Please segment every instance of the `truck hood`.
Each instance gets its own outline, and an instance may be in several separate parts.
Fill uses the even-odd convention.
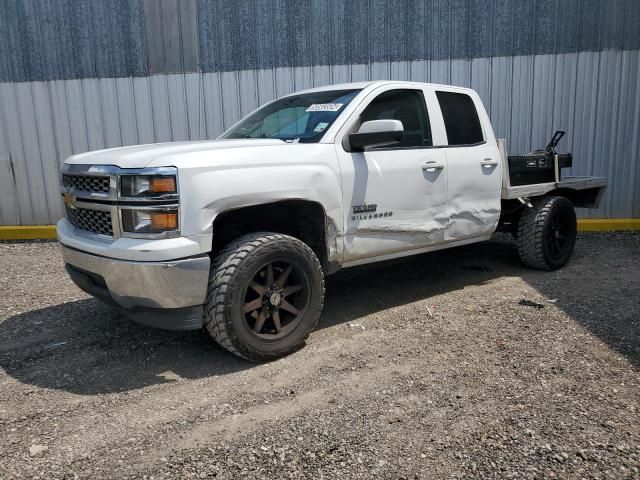
[[[171,159],[167,158],[166,166],[171,166],[175,161],[175,157],[184,154],[192,154],[202,152],[248,148],[286,145],[283,141],[275,139],[243,139],[239,140],[220,140],[198,141],[174,142],[140,145],[107,149],[88,152],[71,156],[64,162],[68,164],[113,165],[123,168],[144,168],[151,163],[162,164],[164,157],[172,157]]]

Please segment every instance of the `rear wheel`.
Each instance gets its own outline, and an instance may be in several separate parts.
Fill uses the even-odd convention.
[[[532,200],[532,208],[525,208],[520,217],[518,224],[517,241],[519,255],[524,264],[530,267],[543,270],[554,270],[562,267],[567,263],[574,249],[577,229],[575,211],[571,202],[565,197],[547,196]]]
[[[210,276],[208,293],[205,305],[205,327],[216,342],[232,353],[253,361],[265,361],[283,356],[301,347],[316,324],[323,306],[324,282],[321,266],[313,251],[301,241],[289,236],[272,233],[255,233],[242,236],[227,246],[215,259]]]

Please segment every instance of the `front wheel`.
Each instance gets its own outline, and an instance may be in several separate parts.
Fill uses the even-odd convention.
[[[324,292],[324,281],[322,269],[316,256],[310,248],[298,239],[286,235],[262,232],[244,235],[232,242],[214,260],[211,270],[205,308],[204,323],[209,334],[220,345],[232,353],[253,361],[266,361],[286,355],[301,347],[316,325],[323,306]]]
[[[519,219],[517,235],[518,252],[523,263],[530,267],[543,270],[554,270],[562,267],[567,263],[573,251],[575,244],[577,228],[575,211],[571,202],[566,197],[550,196],[545,196],[532,201],[532,208],[525,207]]]

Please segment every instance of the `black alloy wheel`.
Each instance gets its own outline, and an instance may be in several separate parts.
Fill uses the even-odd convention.
[[[573,248],[573,244],[575,233],[575,215],[573,216],[565,209],[558,209],[550,219],[546,237],[546,246],[549,257],[555,262],[562,260],[567,254],[568,248]]]
[[[256,335],[267,340],[282,338],[298,326],[309,303],[309,281],[300,267],[293,262],[285,260],[270,261],[259,267],[249,282],[244,298],[243,312],[249,329]]]

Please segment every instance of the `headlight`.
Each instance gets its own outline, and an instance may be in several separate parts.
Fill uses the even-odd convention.
[[[138,234],[161,234],[178,230],[178,208],[152,209],[131,209],[121,208],[122,224],[122,228],[123,232]]]
[[[121,234],[125,237],[142,238],[172,238],[180,235],[180,225],[178,213],[178,205],[179,199],[177,178],[178,174],[177,167],[149,167],[138,169],[121,169],[118,174],[118,201]]]
[[[132,198],[139,197],[147,198],[150,197],[162,197],[168,195],[173,195],[177,194],[176,175],[122,175],[120,178],[120,196]]]

